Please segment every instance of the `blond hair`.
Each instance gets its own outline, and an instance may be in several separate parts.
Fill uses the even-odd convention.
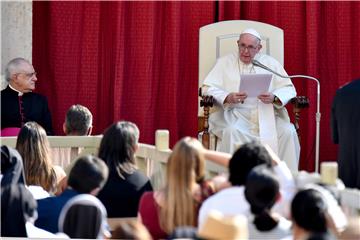
[[[57,180],[56,176],[55,171],[52,164],[50,156],[50,147],[45,130],[41,126],[35,122],[27,122],[21,129],[17,138],[16,148],[22,157],[23,159],[26,182],[29,185],[39,185],[47,191],[51,193],[56,192],[56,188]]]
[[[200,150],[202,148],[202,144],[195,138],[185,137],[176,144],[170,157],[167,164],[166,184],[163,190],[164,196],[164,203],[160,209],[160,223],[161,227],[165,232],[170,233],[178,226],[196,226],[197,213],[196,212],[197,204],[194,199],[192,191],[195,184],[203,182],[204,176],[204,157]]]

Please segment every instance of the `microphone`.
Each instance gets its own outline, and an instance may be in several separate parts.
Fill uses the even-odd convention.
[[[315,172],[319,172],[319,153],[320,123],[321,114],[320,111],[320,84],[319,80],[311,76],[303,75],[283,75],[277,72],[263,64],[257,60],[253,59],[252,64],[268,71],[280,77],[285,78],[304,78],[312,80],[316,82],[317,86],[317,110],[315,119],[316,121],[316,141],[315,162]]]

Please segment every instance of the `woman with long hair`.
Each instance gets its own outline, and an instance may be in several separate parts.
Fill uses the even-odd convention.
[[[166,180],[165,185],[161,190],[154,192],[144,194],[141,200],[139,208],[139,217],[148,229],[154,239],[164,238],[174,231],[176,227],[185,226],[197,226],[198,211],[203,201],[208,197],[213,194],[215,190],[213,185],[209,182],[205,180],[205,158],[203,152],[203,145],[195,138],[186,137],[178,141],[175,146],[172,153],[169,158],[167,163]]]
[[[27,122],[21,129],[17,138],[16,148],[22,157],[23,161],[26,182],[30,187],[29,189],[33,194],[36,199],[40,198],[47,197],[40,189],[36,188],[36,186],[40,186],[46,191],[51,194],[55,193],[57,189],[57,179],[56,172],[52,164],[50,153],[50,147],[45,130],[41,126],[35,122]]]
[[[136,217],[137,215],[139,201],[142,195],[146,191],[152,191],[153,189],[149,179],[142,173],[138,169],[135,158],[135,153],[138,149],[139,131],[138,127],[133,123],[126,121],[121,121],[113,124],[106,130],[100,144],[99,152],[98,156],[106,163],[109,169],[109,177],[105,185],[98,195],[98,197],[105,206],[108,213],[108,217],[112,218],[117,217]]]

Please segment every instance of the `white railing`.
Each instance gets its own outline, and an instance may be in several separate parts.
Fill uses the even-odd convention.
[[[172,150],[160,151],[156,149],[154,145],[144,144],[140,143],[138,152],[136,153],[137,161],[140,170],[150,178],[151,178],[153,184],[156,189],[160,187],[164,179],[165,167],[168,158]],[[100,144],[103,135],[98,135],[96,136],[48,136],[48,138],[51,148],[81,148],[83,149],[79,155],[92,154],[97,155]],[[1,145],[6,145],[15,148],[16,144],[17,137],[0,137]],[[60,166],[65,169],[68,166]]]

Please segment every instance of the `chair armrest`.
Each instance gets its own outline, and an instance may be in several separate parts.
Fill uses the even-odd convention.
[[[298,96],[291,99],[290,102],[293,106],[294,120],[294,125],[300,142],[300,133],[299,129],[300,129],[299,125],[300,115],[302,109],[309,108],[309,101],[308,97],[304,96]]]
[[[213,107],[215,101],[212,95],[202,95],[202,90],[203,89],[199,88],[199,95],[201,98],[200,103],[200,107],[203,107],[204,115],[203,117],[199,117],[198,122],[198,127],[199,131],[201,131],[202,144],[203,144],[205,148],[209,149],[210,145],[210,135],[208,130],[209,128],[209,124],[208,122],[209,118],[210,108]]]

